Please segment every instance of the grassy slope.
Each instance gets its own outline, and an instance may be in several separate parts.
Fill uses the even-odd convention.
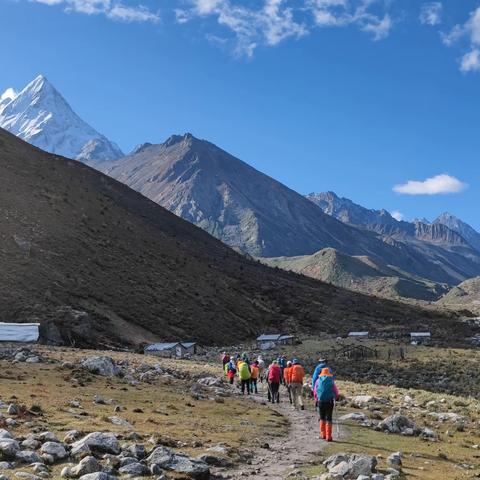
[[[184,221],[125,186],[80,163],[44,153],[0,129],[0,176],[5,187],[0,190],[0,266],[0,319],[6,321],[41,321],[43,338],[60,336],[63,340],[81,346],[132,344],[155,339],[175,340],[193,338],[205,344],[231,342],[253,337],[264,330],[333,331],[340,324],[344,330],[354,328],[360,322],[373,328],[387,328],[393,324],[414,328],[436,324],[446,337],[458,329],[457,322],[439,313],[360,295],[281,270],[273,270],[241,256],[198,228]]]

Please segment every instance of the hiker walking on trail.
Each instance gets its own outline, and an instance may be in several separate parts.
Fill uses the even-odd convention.
[[[229,380],[230,385],[234,385],[234,379],[237,372],[235,364],[233,360],[230,360],[225,366],[226,373],[227,377]]]
[[[248,395],[250,395],[250,386],[251,370],[249,365],[246,361],[242,360],[241,360],[238,365],[238,374],[240,379],[241,385],[241,391],[242,395],[244,395],[246,390]]]
[[[224,351],[222,355],[222,363],[225,369],[225,365],[230,362],[230,355],[226,352]]]
[[[290,404],[293,404],[293,402],[290,383],[291,383],[290,377],[292,368],[292,362],[288,361],[286,367],[283,372],[284,382],[287,389]]]
[[[279,391],[282,374],[282,371],[276,360],[270,366],[268,372],[268,379],[267,377],[268,385],[268,399],[273,403],[280,403],[280,396]]]
[[[321,373],[321,372],[324,368],[328,368],[327,361],[324,357],[323,357],[319,359],[319,362],[314,371],[312,377],[312,382],[311,389],[312,387],[312,392],[314,392],[316,383]],[[331,374],[333,374],[333,372],[329,368]]]
[[[339,396],[339,391],[335,384],[332,373],[328,367],[322,368],[322,370],[315,385],[314,392],[315,397],[318,407],[320,419],[320,438],[329,442],[333,441],[332,433],[333,413],[335,402]]]
[[[283,355],[279,357],[277,361],[281,369],[281,383],[284,383],[284,370],[287,366],[287,361],[285,356]]]
[[[263,383],[263,380],[265,372],[265,362],[262,355],[259,355],[257,360],[258,364],[259,372],[259,377],[260,383]]]
[[[257,384],[259,376],[259,372],[258,361],[255,361],[250,367],[251,372],[250,383],[250,392],[253,393],[258,394],[258,389]]]
[[[302,395],[303,391],[303,384],[305,373],[303,368],[298,359],[293,359],[292,366],[289,375],[289,382],[291,394],[293,402],[294,408],[304,410],[303,397]]]

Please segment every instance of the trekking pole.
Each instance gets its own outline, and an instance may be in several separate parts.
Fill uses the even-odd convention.
[[[340,432],[338,420],[337,409],[337,403],[335,399],[334,402],[334,417],[335,431],[335,435],[338,440],[340,437]]]

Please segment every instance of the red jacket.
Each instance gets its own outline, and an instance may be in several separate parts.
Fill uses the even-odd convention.
[[[272,364],[269,369],[268,380],[269,382],[274,383],[280,383],[281,379],[282,372],[280,366],[275,364]]]

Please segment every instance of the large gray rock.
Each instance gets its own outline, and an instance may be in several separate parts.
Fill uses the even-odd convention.
[[[85,475],[102,471],[102,466],[95,457],[91,456],[87,456],[81,460],[78,464],[70,468],[70,475],[74,477],[81,477]]]
[[[80,477],[80,480],[117,480],[117,477],[108,474],[103,472],[97,472],[95,473],[87,474]]]
[[[0,451],[5,457],[10,458],[14,458],[17,453],[20,449],[20,445],[19,444],[16,440],[8,438],[2,438],[4,439],[0,439]]]
[[[97,374],[110,377],[117,376],[121,371],[112,358],[105,356],[95,356],[93,357],[89,357],[82,361],[82,366],[91,372]]]
[[[87,435],[83,438],[72,444],[71,456],[85,456],[91,454],[99,454],[108,453],[116,455],[120,454],[120,446],[117,439],[113,433],[94,432]]]
[[[41,457],[34,451],[29,450],[26,450],[22,451],[18,451],[15,456],[16,461],[20,463],[28,464],[37,463],[42,463],[43,461]]]
[[[157,447],[149,456],[147,459],[147,463],[151,466],[152,469],[162,469],[169,470],[186,475],[197,480],[204,480],[210,478],[210,469],[207,463],[198,460],[194,460],[184,455],[172,453],[171,449],[164,447]]]
[[[418,429],[413,421],[402,415],[398,414],[394,414],[384,419],[383,421],[379,423],[378,428],[381,430],[396,434],[402,434],[410,433],[415,434]]]
[[[62,444],[56,442],[48,441],[43,444],[41,448],[41,454],[51,455],[55,461],[62,460],[68,456],[67,452]]]
[[[13,439],[13,436],[8,431],[4,429],[0,429],[0,439],[4,439],[5,438],[9,439]]]
[[[134,463],[131,463],[127,465],[122,466],[119,470],[120,473],[124,475],[128,475],[133,477],[140,476],[149,476],[151,473],[148,467],[138,462]]]
[[[340,453],[330,456],[324,463],[324,464],[328,470],[330,476],[334,478],[338,477],[346,479],[356,479],[360,476],[370,476],[373,472],[374,474],[377,463],[377,459],[373,456],[364,454],[352,454]]]

